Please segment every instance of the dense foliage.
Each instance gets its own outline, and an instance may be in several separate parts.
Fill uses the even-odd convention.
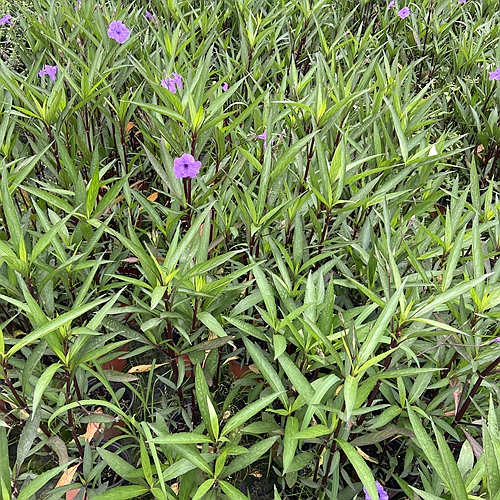
[[[498,425],[500,342],[500,190],[497,182],[500,151],[499,106],[500,62],[498,1],[430,0],[408,4],[381,1],[233,0],[123,2],[11,0],[0,4],[0,499],[63,498],[68,490],[77,499],[310,499],[500,499],[500,436]],[[107,362],[126,359],[124,372]]]

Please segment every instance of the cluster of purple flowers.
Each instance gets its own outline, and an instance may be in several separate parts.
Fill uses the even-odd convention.
[[[171,78],[166,79],[162,79],[161,82],[162,87],[166,88],[172,92],[176,94],[177,90],[182,90],[183,86],[182,83],[182,79],[180,75],[176,73],[173,73]]]

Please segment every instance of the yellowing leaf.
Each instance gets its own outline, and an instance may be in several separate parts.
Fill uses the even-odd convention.
[[[138,373],[145,373],[150,371],[153,365],[151,364],[147,364],[143,365],[138,365],[129,369],[127,373],[131,374]],[[163,366],[170,364],[171,363],[163,363],[161,364],[157,364],[156,363],[155,368]]]
[[[363,452],[361,448],[357,447],[356,448],[356,449],[361,456],[367,461],[378,464],[378,461],[370,457],[370,456]]]

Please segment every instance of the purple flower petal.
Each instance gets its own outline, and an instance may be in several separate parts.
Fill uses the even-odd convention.
[[[56,74],[59,66],[55,65],[56,66],[45,65],[43,69],[39,71],[38,75],[41,77],[45,76],[43,75],[48,75],[54,83],[56,80]]]
[[[489,72],[489,80],[500,80],[500,67],[493,71],[494,72]]]
[[[223,92],[226,92],[228,90],[229,86],[227,82],[224,82],[221,87]]]
[[[116,41],[121,44],[122,44],[127,40],[130,35],[130,30],[126,28],[125,24],[121,21],[112,21],[109,26],[108,33],[107,31],[108,36]]]
[[[388,5],[388,6],[386,7],[391,8],[395,7],[395,0],[391,0]]]
[[[146,10],[145,13],[144,17],[147,19],[152,20],[154,19],[154,14],[153,14]]]
[[[389,500],[387,492],[386,492],[381,484],[377,481],[376,484],[377,489],[379,498],[379,500]],[[363,491],[365,495],[365,500],[371,500],[371,498],[367,492],[365,487],[364,489],[363,487]]]
[[[176,178],[187,178],[185,177],[194,178],[198,174],[201,166],[201,162],[195,160],[191,154],[184,153],[180,158],[174,158],[174,166],[173,168]]]
[[[403,19],[409,16],[411,12],[410,13],[410,9],[406,6],[399,10],[397,14],[401,19]]]
[[[173,73],[171,78],[166,79],[162,79],[161,82],[162,87],[166,88],[172,92],[172,93],[176,93],[178,90],[182,90],[183,86],[182,82],[182,78],[179,74],[175,73]]]
[[[3,25],[12,25],[11,18],[12,20],[12,16],[9,14],[7,14],[1,18],[0,19],[0,26]]]

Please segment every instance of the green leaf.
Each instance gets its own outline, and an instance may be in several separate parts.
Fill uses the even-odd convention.
[[[138,498],[142,495],[148,493],[149,489],[145,487],[136,485],[131,485],[127,486],[120,486],[113,488],[109,489],[103,493],[97,495],[93,497],[93,500],[123,500],[134,499]]]
[[[298,443],[295,437],[298,433],[299,425],[298,419],[292,416],[288,416],[286,420],[285,428],[285,432],[283,442],[283,473],[286,474],[295,456],[295,453]]]
[[[340,446],[355,470],[365,488],[372,499],[378,498],[378,493],[374,478],[370,469],[356,449],[350,444],[340,439],[336,439],[336,441]]]
[[[257,400],[244,407],[228,420],[221,433],[221,436],[225,436],[250,420],[255,415],[263,409],[270,405],[281,393],[274,393]]]
[[[380,315],[377,319],[374,325],[363,342],[357,357],[358,366],[363,365],[377,350],[379,343],[394,315],[399,303],[399,300],[404,290],[407,280],[405,279],[399,288],[394,293],[384,307]]]
[[[137,480],[143,477],[141,468],[137,469],[131,464],[125,460],[116,453],[110,451],[104,448],[99,447],[97,450],[102,459],[106,462],[107,465],[121,477],[125,479],[130,482],[137,483]]]
[[[207,479],[199,486],[192,498],[192,500],[201,500],[206,493],[211,489],[215,482],[215,479]]]
[[[266,309],[270,317],[272,322],[271,326],[275,327],[278,320],[277,316],[277,312],[274,294],[273,290],[260,266],[256,266],[253,271],[257,285],[262,295],[262,297],[266,306]]]
[[[311,439],[326,435],[332,432],[326,425],[318,424],[311,427],[309,427],[304,430],[299,431],[292,437],[295,439]]]
[[[209,420],[208,422],[210,427],[211,433],[214,437],[214,441],[217,442],[219,438],[219,419],[217,413],[209,395],[208,394],[206,398],[209,414]]]
[[[88,311],[107,301],[109,298],[101,298],[93,301],[79,307],[75,310],[71,310],[60,315],[24,337],[9,350],[8,356],[11,356],[28,345],[50,333],[67,323],[71,323],[75,319],[83,315]]]
[[[274,391],[280,394],[280,398],[285,408],[288,408],[288,399],[281,379],[265,356],[262,350],[244,336],[242,338],[248,353],[258,367],[261,374]]]
[[[468,497],[464,482],[454,457],[444,438],[434,424],[433,426],[439,452],[444,466],[443,474],[446,474],[448,484],[449,484],[452,495],[455,500],[462,500]]]
[[[57,363],[51,365],[43,371],[37,382],[33,395],[33,408],[32,406],[33,415],[35,415],[38,409],[38,405],[40,404],[45,390],[52,380],[55,374],[62,366],[61,364]]]
[[[170,445],[172,449],[179,455],[187,460],[193,464],[197,468],[213,477],[213,472],[211,468],[205,459],[201,455],[199,451],[196,447],[184,444],[180,445],[174,444],[176,445]]]
[[[442,459],[435,445],[433,440],[425,430],[422,424],[411,407],[408,403],[407,409],[411,425],[415,435],[415,439],[427,458],[430,464],[443,480],[445,482],[447,478],[443,478],[444,466]]]
[[[299,394],[308,405],[310,403],[314,395],[314,391],[310,383],[291,359],[287,353],[284,353],[280,356],[278,361]]]
[[[32,413],[31,418],[27,420],[18,439],[17,446],[16,467],[17,473],[18,475],[25,460],[30,455],[30,450],[34,447],[40,423],[41,413],[40,408],[37,411]]]
[[[279,438],[279,436],[274,436],[257,442],[248,448],[246,453],[239,455],[232,460],[229,464],[225,466],[219,478],[225,478],[249,466],[259,460],[261,456],[269,450]]]
[[[217,441],[214,431],[211,425],[210,426],[211,418],[208,402],[211,398],[208,386],[202,366],[198,363],[195,368],[195,387],[196,399],[202,419],[206,426],[211,438],[214,442]]]
[[[17,500],[28,500],[45,486],[49,483],[50,480],[62,472],[66,468],[68,464],[64,464],[41,474],[27,484],[23,486],[23,487],[17,497]]]
[[[219,481],[219,485],[226,495],[232,500],[248,500],[248,497],[246,496],[239,490],[229,483],[225,481]]]
[[[416,310],[410,319],[413,319],[414,316],[422,317],[431,312],[436,312],[440,310],[439,306],[453,300],[459,298],[463,295],[469,293],[471,289],[488,278],[493,273],[488,273],[479,277],[462,283],[451,289],[439,294],[424,306]]]
[[[8,460],[0,460],[0,498],[11,499],[11,475]],[[8,457],[8,442],[6,428],[0,425],[0,456]]]
[[[204,311],[200,311],[198,315],[198,319],[212,332],[216,334],[220,338],[224,338],[226,343],[230,339],[227,335],[223,328],[214,316],[208,312]],[[218,348],[225,344],[221,344]]]
[[[283,335],[277,334],[273,336],[274,357],[274,361],[275,360],[286,350],[287,344],[286,338]]]
[[[355,408],[359,379],[347,373],[343,389],[344,393],[345,409],[345,417],[348,422],[351,418],[352,412]]]
[[[151,310],[154,310],[158,304],[162,301],[164,297],[168,287],[166,285],[164,286],[158,286],[153,289],[151,300]]]
[[[159,444],[171,444],[178,445],[187,444],[210,443],[214,440],[208,436],[202,434],[191,432],[180,432],[173,434],[163,434],[156,437],[151,440],[151,442]],[[153,425],[153,429],[156,430],[154,426]]]

